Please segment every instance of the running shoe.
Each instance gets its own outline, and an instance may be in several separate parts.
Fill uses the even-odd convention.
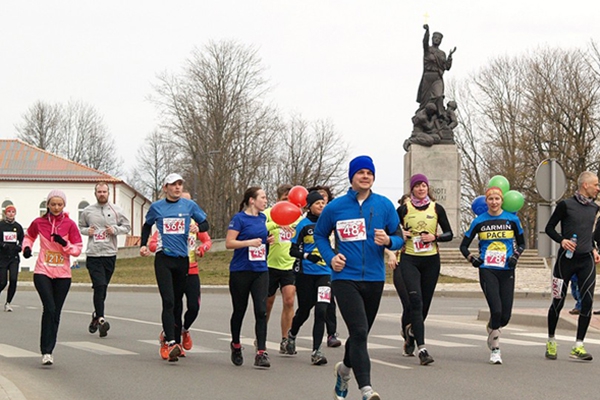
[[[556,360],[557,358],[557,343],[554,341],[547,341],[546,348],[545,356],[547,359]]]
[[[288,339],[286,338],[282,338],[282,340],[280,344],[280,348],[279,353],[282,354],[287,354],[287,343]]]
[[[191,350],[193,346],[191,335],[189,331],[184,329],[183,331],[182,329],[182,345],[183,349],[187,350]]]
[[[570,313],[568,314],[575,315],[579,315],[580,311],[579,309],[575,308],[574,308],[568,312]]]
[[[327,341],[327,347],[331,347],[333,348],[341,346],[342,342],[338,339],[338,334],[336,333],[333,334],[328,336]]]
[[[364,394],[363,393],[362,400],[379,400],[381,399],[380,395],[372,390],[370,390],[370,391]]]
[[[311,357],[311,361],[312,365],[324,365],[328,362],[325,356],[319,349],[312,351]]]
[[[269,368],[271,364],[270,365],[270,360],[267,352],[263,351],[256,354],[255,359],[254,366],[258,368]]]
[[[107,335],[108,330],[110,329],[110,325],[108,321],[107,321],[102,317],[101,316],[98,320],[99,337],[106,337]]]
[[[186,354],[182,346],[180,346],[180,353],[179,358],[184,357],[185,359],[186,355]]]
[[[499,365],[502,364],[501,354],[500,349],[495,349],[493,350],[492,350],[489,362],[491,364],[495,364]]]
[[[94,311],[92,314],[92,320],[90,323],[88,328],[89,332],[89,333],[93,334],[97,332],[98,328],[98,320],[96,317],[96,315]]]
[[[293,355],[297,354],[295,341],[296,337],[290,334],[292,333],[288,332],[288,336],[286,344],[286,352],[285,354],[289,355]]]
[[[334,374],[336,377],[336,382],[334,390],[334,400],[341,400],[345,399],[348,393],[348,383],[350,379],[350,374],[346,377],[342,376],[342,375],[339,371],[341,367],[343,362],[337,362],[334,368]]]
[[[168,346],[168,361],[171,362],[177,362],[178,358],[181,353],[181,346],[173,341]]]
[[[579,346],[573,347],[570,353],[570,358],[585,361],[592,361],[593,359],[592,355],[586,352],[586,351],[583,345]]]
[[[169,357],[169,348],[168,344],[164,341],[163,341],[160,346],[160,348],[159,352],[161,356],[162,359],[167,360]]]
[[[42,359],[42,365],[52,365],[53,363],[53,358],[52,354],[43,354]]]
[[[230,344],[231,356],[231,360],[233,364],[237,366],[241,366],[243,363],[243,355],[242,353],[243,347],[235,348],[232,341]]]
[[[13,310],[13,309],[10,304],[11,303],[5,303],[4,307],[4,311],[7,312],[12,312]]]
[[[420,360],[420,364],[423,365],[427,365],[434,362],[434,359],[431,357],[426,349],[423,349],[419,351],[418,355]]]

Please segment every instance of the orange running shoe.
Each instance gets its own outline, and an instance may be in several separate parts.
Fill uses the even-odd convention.
[[[185,359],[186,355],[186,354],[183,348],[181,346],[180,348],[180,353],[179,357],[181,357],[179,358],[184,357]]]
[[[160,346],[160,352],[159,350],[162,359],[167,360],[169,357],[169,348],[168,344],[164,341],[163,341]]]
[[[183,349],[187,350],[191,350],[193,346],[193,344],[190,332],[188,331],[190,330],[182,330],[182,345]]]

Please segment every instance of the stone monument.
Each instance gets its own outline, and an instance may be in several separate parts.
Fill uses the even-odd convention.
[[[453,101],[449,101],[444,108],[444,97],[445,99],[443,73],[452,67],[452,55],[456,51],[456,47],[450,51],[448,56],[439,48],[443,35],[437,31],[433,33],[431,47],[429,43],[429,26],[424,24],[425,34],[423,40],[424,57],[423,62],[423,73],[419,87],[417,98],[419,107],[412,118],[413,128],[411,135],[404,143],[403,147],[406,152],[404,159],[404,187],[409,188],[410,177],[417,173],[425,174],[429,180],[431,189],[435,198],[445,209],[454,234],[458,236],[460,232],[460,204],[461,192],[460,177],[461,169],[459,152],[455,143],[453,130],[458,124],[456,114],[457,104]]]

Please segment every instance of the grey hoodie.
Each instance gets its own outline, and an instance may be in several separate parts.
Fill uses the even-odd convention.
[[[98,203],[90,205],[83,210],[79,219],[79,227],[81,234],[88,237],[88,242],[86,256],[101,257],[113,256],[117,254],[117,234],[126,234],[130,231],[131,226],[129,221],[119,206],[107,202],[102,205]],[[106,226],[112,226],[115,234],[110,236],[106,231]],[[90,236],[88,230],[93,227],[95,228],[94,235]]]

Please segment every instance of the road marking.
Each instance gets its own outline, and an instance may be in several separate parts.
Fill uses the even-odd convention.
[[[203,354],[212,353],[227,353],[227,351],[209,348],[196,345],[194,345],[192,349],[188,350],[184,350],[186,354],[189,353],[193,354],[198,353],[196,354],[205,353]],[[138,340],[139,342],[149,344],[156,346],[159,346],[158,340]]]
[[[527,341],[511,339],[507,338],[501,337],[500,341],[502,345],[503,344],[511,344],[521,346],[538,346],[543,343]],[[445,336],[481,341],[487,341],[487,336],[478,335],[470,334],[445,334]]]
[[[27,357],[40,357],[40,354],[9,345],[5,344],[0,344],[0,356],[8,358]]]
[[[91,352],[100,355],[137,355],[138,353],[133,352],[113,347],[91,342],[83,341],[85,342],[59,342],[59,344],[63,345],[77,349]]]
[[[443,341],[431,339],[427,339],[426,341],[428,345],[430,344],[434,346],[452,348],[479,347],[476,345],[453,342]],[[391,340],[395,340],[399,341],[404,339],[399,335],[370,335],[373,337]]]
[[[546,340],[548,339],[548,335],[545,333],[519,333],[515,335],[517,335],[535,338],[545,339],[544,340],[541,344],[545,344]],[[555,339],[562,341],[574,342],[574,336],[559,335],[555,335]],[[600,340],[594,339],[585,339],[585,344],[600,344]]]
[[[374,363],[382,365],[400,369],[413,369],[412,367],[402,366],[404,365],[399,365],[383,361],[376,359],[372,359],[371,357],[371,362]]]

